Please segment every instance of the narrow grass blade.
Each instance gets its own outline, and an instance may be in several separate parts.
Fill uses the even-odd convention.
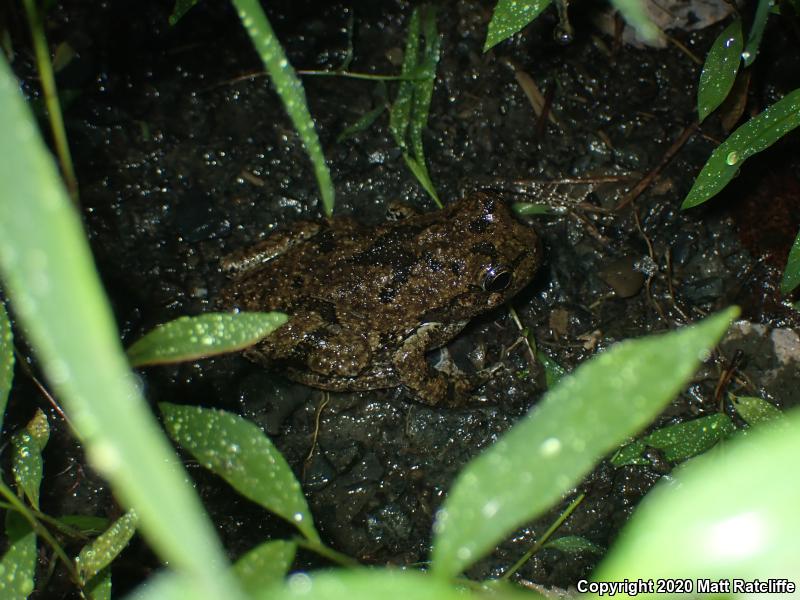
[[[159,407],[162,413],[165,426],[172,439],[193,456],[205,467],[224,479],[241,494],[296,526],[308,540],[319,541],[307,503],[300,486],[287,462],[265,434],[253,423],[231,413],[198,407],[161,403]]]
[[[258,0],[232,0],[244,26],[269,74],[273,84],[295,128],[303,143],[312,163],[320,191],[325,212],[328,217],[332,215],[334,203],[334,189],[313,121],[309,112],[303,86],[289,62]]]
[[[598,545],[581,536],[564,536],[548,542],[544,545],[544,548],[556,549],[568,554],[578,554],[589,553],[598,555],[602,555],[606,552],[605,548]]]
[[[260,545],[243,555],[234,565],[234,572],[239,579],[246,592],[252,594],[269,586],[279,584],[285,577],[294,560],[296,549],[296,542],[284,540],[273,540]]]
[[[170,26],[174,26],[189,10],[197,4],[198,0],[176,0],[173,7],[173,10],[169,18],[169,22]]]
[[[208,313],[193,317],[181,317],[157,327],[130,346],[127,353],[131,366],[137,366],[182,362],[240,350],[251,346],[285,323],[287,319],[286,315],[278,313],[241,312],[243,313]]]
[[[532,0],[528,1],[512,0],[498,0],[490,21],[484,46],[484,52],[520,31],[531,22],[550,4],[551,0]]]
[[[36,547],[36,536],[28,524],[21,516],[14,512],[8,510],[5,521],[5,537],[8,545],[5,553],[0,561],[0,567],[2,574],[0,578],[0,598],[7,600],[25,600],[32,592],[35,584],[34,580],[37,556]]]
[[[84,546],[75,560],[75,566],[84,585],[104,569],[109,566],[128,544],[130,540],[136,532],[136,527],[138,519],[134,511],[129,511],[112,524],[107,530],[90,543]]]
[[[780,287],[782,294],[787,295],[800,285],[800,232],[799,232],[790,250],[786,266],[784,270]]]
[[[49,438],[49,426],[46,415],[38,409],[32,420],[27,424],[25,429],[15,434],[12,438],[12,470],[16,484],[33,507],[39,510],[39,499],[40,487],[43,475],[43,465],[42,452]]]
[[[344,141],[369,128],[386,109],[386,105],[379,105],[363,115],[352,124],[344,129],[337,138],[337,143]]]
[[[696,580],[700,578],[754,580],[797,578],[800,561],[800,512],[796,508],[800,495],[800,479],[787,471],[785,466],[797,464],[800,459],[800,412],[795,410],[774,426],[763,426],[730,442],[721,451],[695,458],[673,474],[672,481],[662,483],[649,493],[634,513],[604,561],[593,575],[593,579],[600,581],[671,578]]]
[[[772,0],[759,0],[751,29],[749,33],[747,43],[742,56],[745,68],[750,66],[754,61],[759,49],[764,30],[770,11],[776,3]]]
[[[800,89],[796,89],[733,132],[712,154],[698,176],[682,205],[684,209],[696,206],[706,201],[722,190],[738,171],[744,161],[754,154],[767,148],[800,124]]]
[[[13,335],[9,318],[5,306],[4,302],[0,299],[0,432],[2,430],[9,394],[13,380],[14,362]]]
[[[235,579],[223,569],[225,558],[212,528],[174,452],[139,393],[119,342],[114,319],[100,284],[79,218],[69,201],[54,164],[38,133],[5,59],[0,55],[0,152],[4,158],[0,163],[0,269],[7,294],[51,385],[65,407],[85,447],[90,464],[111,481],[113,489],[123,503],[138,510],[142,530],[153,547],[174,568],[190,574],[200,584],[201,598],[240,597]]]
[[[583,478],[599,460],[628,437],[635,434],[655,418],[688,381],[701,360],[719,340],[739,310],[731,308],[694,325],[674,332],[623,342],[595,357],[561,380],[527,416],[469,464],[459,475],[436,518],[432,556],[432,570],[440,577],[453,577],[475,562],[517,527],[545,511]]]
[[[738,415],[750,426],[754,426],[780,419],[784,415],[777,407],[765,400],[755,397],[741,396],[739,397],[731,395],[732,403]]]
[[[395,100],[390,110],[390,120],[389,127],[397,145],[406,153],[407,149],[406,133],[409,127],[414,88],[414,81],[408,79],[400,82]],[[418,63],[420,36],[420,18],[419,9],[415,7],[409,22],[403,61],[401,72],[401,76],[409,76],[416,70]]]
[[[617,467],[632,464],[648,464],[649,460],[642,456],[647,447],[652,447],[662,451],[665,459],[671,462],[679,462],[702,453],[711,448],[720,441],[729,437],[735,432],[735,428],[730,418],[724,414],[714,414],[661,428],[637,441],[625,446],[611,459],[611,463]]]
[[[361,568],[356,569],[321,572],[311,574],[301,573],[291,576],[285,584],[267,589],[255,597],[264,600],[340,600],[344,598],[348,600],[409,600],[467,600],[478,597],[417,571],[393,569],[370,569]]]
[[[708,54],[700,78],[698,90],[698,114],[700,123],[723,102],[728,95],[734,84],[740,63],[743,44],[743,37],[740,19],[736,19],[717,37]]]
[[[107,567],[86,584],[85,589],[89,596],[90,600],[111,600],[112,583],[111,578],[111,568]]]

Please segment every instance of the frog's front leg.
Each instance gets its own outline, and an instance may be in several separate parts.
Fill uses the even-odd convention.
[[[444,329],[448,326],[438,323],[426,323],[404,342],[392,356],[392,363],[401,382],[406,386],[423,402],[432,406],[456,407],[465,403],[472,389],[480,382],[463,374],[448,374],[429,368],[425,355],[427,349],[438,346],[436,342],[442,339]]]
[[[319,223],[308,221],[299,221],[286,228],[277,230],[256,245],[235,251],[222,258],[219,265],[223,271],[230,273],[242,273],[255,268],[285,253],[293,247],[317,235],[321,228]]]

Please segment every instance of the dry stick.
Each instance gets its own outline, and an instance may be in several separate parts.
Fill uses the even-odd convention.
[[[699,123],[696,121],[686,127],[680,135],[665,153],[657,166],[653,169],[635,185],[633,189],[629,192],[617,206],[615,210],[620,210],[637,199],[646,188],[650,186],[655,179],[689,138],[697,129]]]

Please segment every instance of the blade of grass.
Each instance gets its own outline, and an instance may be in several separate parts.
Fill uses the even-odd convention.
[[[110,565],[119,554],[126,547],[136,531],[137,517],[134,511],[129,511],[112,524],[107,530],[91,542],[83,547],[75,560],[75,565],[82,580],[85,584]]]
[[[718,36],[710,49],[701,73],[698,90],[698,114],[700,123],[723,102],[728,95],[734,84],[740,63],[743,43],[743,38],[740,18],[736,19]]]
[[[8,511],[5,516],[5,536],[8,544],[7,549],[0,562],[0,568],[2,572],[0,579],[0,597],[7,600],[26,600],[36,585],[34,580],[37,556],[36,547],[36,536],[30,526],[21,516],[14,512]]]
[[[0,163],[0,268],[8,295],[53,389],[62,401],[86,449],[90,463],[111,482],[115,492],[126,506],[135,507],[141,519],[141,529],[155,550],[175,568],[190,575],[209,598],[229,597],[242,598],[233,577],[222,568],[226,562],[212,527],[177,458],[138,391],[118,339],[114,319],[102,289],[79,218],[68,199],[53,162],[42,141],[4,57],[0,56],[0,153],[4,158]]]
[[[645,8],[645,3],[640,0],[611,0],[612,5],[617,9],[627,23],[636,30],[637,35],[642,39],[651,42],[656,40],[664,34],[659,29],[650,19]]]
[[[655,418],[687,382],[702,358],[720,338],[739,310],[732,308],[712,316],[697,324],[674,332],[623,342],[600,354],[560,380],[528,415],[462,470],[436,517],[432,555],[432,572],[441,577],[453,577],[475,562],[517,527],[543,512],[580,481],[602,457]]]
[[[36,61],[54,143],[65,181],[73,202],[78,203],[78,185],[70,152],[60,104],[46,38],[39,9],[33,0],[23,0],[32,39]]]
[[[296,526],[308,540],[318,543],[319,537],[300,485],[285,459],[257,425],[232,413],[199,407],[160,403],[164,424],[171,437],[185,450],[197,459],[199,463],[224,479],[241,494]]]
[[[241,313],[208,313],[192,317],[185,316],[158,326],[129,347],[126,353],[132,366],[137,366],[182,362],[240,350],[253,345],[282,325],[287,321],[287,316],[280,313],[267,313],[243,312]]]
[[[735,130],[710,156],[683,202],[681,208],[690,208],[703,203],[721,191],[736,174],[744,161],[753,155],[769,147],[790,131],[800,125],[800,89],[796,89]]]
[[[745,67],[751,66],[758,52],[766,23],[771,9],[775,4],[773,0],[759,0],[753,22],[749,33],[748,38],[742,57]]]
[[[313,121],[309,112],[303,86],[289,62],[258,0],[232,0],[243,24],[271,78],[273,84],[296,130],[302,141],[312,163],[322,198],[325,214],[331,217],[334,205],[334,189]]]
[[[787,295],[800,285],[800,232],[799,232],[790,250],[786,266],[783,273],[780,288],[782,294]]]
[[[523,2],[516,0],[498,0],[488,27],[487,35],[483,50],[485,52],[524,28],[531,22],[550,4],[551,0],[534,0]]]
[[[5,306],[4,302],[0,299],[0,432],[2,430],[9,394],[13,380],[14,362],[13,339],[13,334],[9,318]]]

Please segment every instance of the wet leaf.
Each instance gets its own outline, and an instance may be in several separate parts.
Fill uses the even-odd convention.
[[[67,526],[75,529],[85,535],[95,536],[103,532],[109,525],[109,519],[104,517],[80,515],[64,515],[56,519]]]
[[[417,571],[382,568],[366,569],[359,569],[328,571],[309,574],[301,572],[290,576],[286,583],[270,588],[256,597],[273,600],[374,600],[378,598],[382,600],[467,600],[478,597]]]
[[[782,294],[787,295],[800,285],[800,234],[799,232],[790,250],[786,266],[782,278],[780,288]]]
[[[498,0],[490,21],[484,46],[484,52],[520,31],[531,22],[550,4],[551,0]]]
[[[36,414],[27,425],[25,429],[18,432],[12,438],[12,469],[16,484],[34,508],[39,509],[39,494],[43,473],[43,465],[42,452],[49,437],[49,426],[46,415],[38,408]]]
[[[557,211],[552,207],[542,203],[517,202],[512,204],[512,209],[518,214],[522,216],[541,215],[557,214]]]
[[[169,17],[169,22],[170,26],[174,26],[189,10],[197,4],[198,0],[176,0],[174,4],[172,13]]]
[[[340,143],[369,128],[382,113],[386,110],[386,106],[380,105],[369,111],[363,115],[351,125],[347,127],[341,132],[337,138],[337,143]]]
[[[66,409],[94,468],[111,482],[116,496],[127,506],[135,506],[142,519],[142,528],[154,550],[175,569],[187,573],[198,583],[198,598],[240,597],[236,582],[224,568],[225,558],[213,529],[174,452],[139,393],[120,344],[114,318],[103,291],[79,217],[66,192],[54,162],[39,134],[4,55],[0,53],[0,182],[0,268],[4,290],[48,380]]]
[[[669,481],[662,481],[641,502],[603,562],[592,576],[597,581],[620,581],[624,578],[736,578],[745,580],[795,577],[800,559],[800,513],[797,509],[797,500],[800,496],[800,479],[787,471],[787,466],[800,462],[800,410],[787,413],[781,427],[767,425],[754,429],[748,436],[738,436],[716,452],[697,457],[675,471]]]
[[[758,52],[766,22],[768,18],[770,10],[775,4],[774,0],[759,0],[745,49],[742,56],[745,68],[749,66],[753,63]]]
[[[740,63],[743,44],[743,38],[740,18],[736,19],[717,37],[708,54],[700,78],[698,93],[698,113],[700,123],[723,102],[728,95],[734,84]]]
[[[777,407],[765,400],[756,397],[740,396],[735,396],[731,393],[730,397],[733,405],[737,413],[748,425],[753,426],[780,419],[784,414]]]
[[[719,413],[664,427],[656,430],[639,440],[625,446],[611,459],[611,463],[617,467],[630,464],[648,464],[649,461],[641,456],[648,447],[656,448],[662,451],[667,461],[674,462],[679,462],[702,453],[714,446],[718,442],[729,437],[734,433],[735,427],[727,415]]]
[[[26,600],[33,590],[37,556],[36,545],[36,536],[26,521],[17,512],[7,511],[5,522],[5,535],[8,546],[5,553],[0,561],[0,598],[7,600]]]
[[[236,575],[239,579],[245,591],[252,594],[271,585],[280,583],[286,575],[294,560],[296,549],[296,542],[281,540],[276,540],[264,543],[251,550],[237,560],[233,567]]]
[[[111,578],[111,567],[106,567],[86,584],[85,588],[89,595],[90,600],[111,600],[112,583]]]
[[[546,394],[534,409],[494,444],[469,463],[459,475],[436,517],[431,567],[436,575],[451,578],[475,562],[518,526],[540,514],[556,502],[585,476],[601,458],[627,438],[634,435],[655,418],[687,382],[701,360],[719,339],[738,312],[737,308],[730,308],[695,325],[673,332],[620,343],[582,365]]]
[[[301,140],[312,163],[322,198],[325,213],[329,218],[332,214],[334,205],[334,190],[330,175],[313,121],[309,112],[305,92],[302,84],[288,60],[258,0],[232,0],[244,27],[251,39],[290,118],[297,133]]]
[[[107,530],[90,543],[83,547],[75,560],[76,568],[83,584],[85,584],[110,565],[119,554],[127,545],[135,533],[138,519],[134,511],[129,511],[112,524]]]
[[[544,366],[547,389],[552,388],[567,373],[566,369],[560,365],[539,349],[536,353],[537,360]]]
[[[241,494],[296,526],[309,540],[320,541],[300,486],[287,462],[265,434],[254,424],[232,413],[193,406],[181,406],[162,402],[159,406],[168,432],[172,439],[193,456],[205,467],[221,477]]]
[[[400,82],[396,98],[390,109],[390,131],[401,150],[406,164],[425,190],[434,200],[438,207],[442,206],[427,169],[422,142],[422,132],[427,124],[430,103],[435,80],[435,75],[440,53],[440,39],[436,30],[435,11],[433,7],[426,5],[414,9],[409,23],[401,77],[409,77]],[[425,43],[425,47],[420,57],[420,31],[421,27]]]
[[[800,124],[800,89],[796,89],[733,132],[712,154],[696,179],[682,205],[684,209],[696,206],[708,200],[722,190],[738,171],[744,161],[754,154],[767,148]]]
[[[4,303],[0,299],[0,431],[2,431],[3,422],[9,394],[13,379],[14,360],[13,345],[13,334],[9,318]]]
[[[563,536],[550,541],[545,544],[544,548],[556,549],[568,554],[581,554],[590,553],[599,555],[603,555],[606,551],[604,548],[580,536]]]
[[[286,322],[287,316],[280,313],[240,312],[242,313],[208,313],[193,317],[184,316],[159,326],[148,333],[128,348],[127,353],[132,366],[139,366],[180,362],[241,350],[254,344]]]

